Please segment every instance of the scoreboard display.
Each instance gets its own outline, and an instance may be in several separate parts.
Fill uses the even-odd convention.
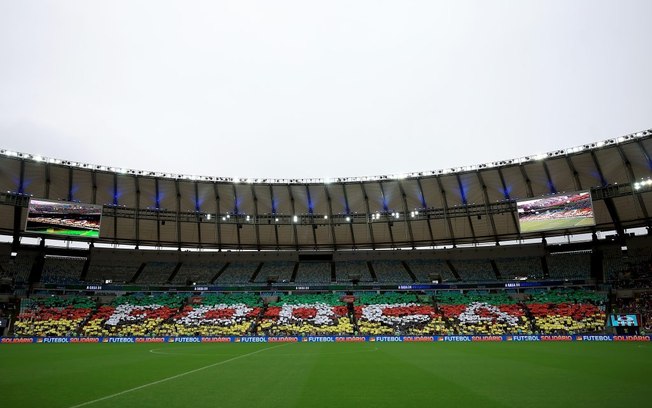
[[[615,327],[635,327],[639,326],[638,316],[634,314],[612,314],[610,317],[611,321],[611,325]]]

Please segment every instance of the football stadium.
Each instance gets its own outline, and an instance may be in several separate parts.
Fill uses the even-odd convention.
[[[4,402],[12,406],[94,407],[111,406],[365,406],[374,407],[437,404],[460,406],[639,405],[647,399],[652,358],[651,235],[652,184],[650,166],[652,131],[648,130],[543,155],[429,172],[360,178],[243,180],[121,169],[0,149],[0,232],[10,240],[0,246],[2,305],[0,349]]]

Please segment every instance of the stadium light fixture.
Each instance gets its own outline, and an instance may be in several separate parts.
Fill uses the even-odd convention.
[[[323,217],[325,220],[328,219],[328,215],[324,215],[324,217]]]
[[[639,182],[634,183],[634,188],[635,190],[639,190],[642,188],[650,188],[648,187],[652,186],[652,179],[646,179],[648,180],[643,180]]]
[[[348,216],[345,218],[346,222],[350,222],[351,220],[350,216]]]
[[[298,217],[299,216],[295,215],[293,217],[293,222],[297,223],[298,221]]]

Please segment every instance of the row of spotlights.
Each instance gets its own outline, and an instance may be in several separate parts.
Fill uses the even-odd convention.
[[[635,190],[639,190],[642,188],[648,188],[652,186],[652,179],[648,179],[638,182],[634,183],[634,188]]]
[[[219,177],[173,174],[113,167],[49,158],[43,156],[17,152],[12,150],[0,149],[0,155],[29,159],[38,162],[43,162],[93,170],[108,171],[116,173],[185,180],[215,182],[281,184],[328,184],[334,182],[357,182],[391,180],[403,180],[403,179],[471,171],[512,164],[520,164],[532,161],[577,153],[582,151],[625,142],[637,138],[648,136],[652,134],[652,130],[646,130],[624,136],[575,147],[513,159],[474,165],[442,169],[433,171],[417,172],[390,175],[335,178],[280,179],[270,178],[272,179]]]

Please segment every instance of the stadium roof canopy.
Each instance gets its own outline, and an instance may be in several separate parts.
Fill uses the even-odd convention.
[[[73,162],[0,149],[0,233],[15,236],[30,236],[23,231],[30,197],[103,205],[101,232],[96,242],[138,245],[265,250],[315,250],[405,248],[492,242],[614,230],[622,235],[627,228],[649,227],[652,207],[652,187],[646,182],[652,175],[652,129],[625,136],[543,154],[477,165],[397,175],[325,179],[240,179],[160,173]],[[516,201],[558,193],[590,190],[595,214],[595,226],[520,234]]]

